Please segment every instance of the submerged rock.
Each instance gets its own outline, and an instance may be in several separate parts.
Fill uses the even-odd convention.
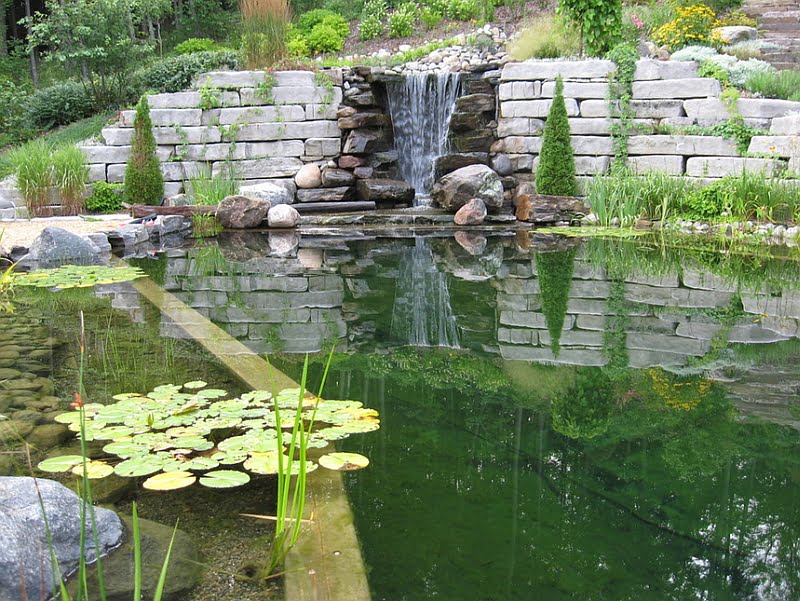
[[[502,183],[498,174],[486,165],[472,165],[457,170],[441,178],[433,187],[432,196],[433,201],[443,208],[450,211],[456,211],[474,198],[481,199],[488,208],[499,208],[503,205],[504,193]]]
[[[270,207],[270,203],[263,199],[237,195],[225,197],[220,203],[218,207],[216,216],[222,226],[228,229],[247,229],[259,227],[266,217]]]
[[[60,483],[51,480],[26,477],[0,477],[0,557],[0,601],[21,601],[25,599],[47,599],[53,592],[53,567],[42,512],[42,504],[46,514],[51,537],[52,550],[62,574],[69,574],[77,569],[80,556],[80,500],[76,494]],[[86,560],[92,562],[116,547],[123,541],[123,526],[116,514],[110,510],[95,508],[95,521],[98,533],[99,549],[95,548],[92,536],[87,537],[84,553]],[[91,533],[91,522],[87,510],[86,527]]]
[[[300,241],[300,235],[292,231],[286,232],[270,232],[268,240],[272,256],[284,257],[293,256],[297,251]]]
[[[485,236],[477,233],[462,231],[456,231],[454,236],[457,243],[472,256],[479,256],[485,251],[487,244],[487,240]]]

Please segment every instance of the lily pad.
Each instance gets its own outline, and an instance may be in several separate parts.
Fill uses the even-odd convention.
[[[106,462],[97,460],[94,460],[86,462],[85,473],[86,477],[90,479],[98,479],[106,477],[114,473],[114,468]],[[84,465],[82,463],[73,467],[71,471],[74,474],[82,477],[84,474]]]
[[[231,488],[247,484],[250,480],[250,476],[245,472],[230,470],[215,470],[207,473],[199,479],[199,483],[204,486],[212,488]]]
[[[63,455],[65,456],[52,457],[42,461],[38,464],[38,468],[42,471],[53,473],[66,472],[72,469],[76,465],[83,463],[83,457],[79,455]]]
[[[165,463],[163,459],[152,455],[147,455],[133,457],[120,463],[115,466],[114,471],[117,475],[127,477],[138,477],[153,474],[163,469]]]
[[[362,469],[369,465],[369,459],[363,455],[352,453],[336,452],[338,453],[330,453],[322,456],[318,459],[319,465],[328,469],[338,471],[352,471]]]
[[[27,273],[14,275],[13,284],[17,286],[27,286],[62,289],[91,287],[100,284],[108,284],[126,282],[147,276],[144,272],[138,268],[127,266],[114,267],[104,266],[86,266],[66,265],[55,269],[37,270]]]
[[[165,491],[176,490],[190,486],[197,481],[197,477],[189,472],[183,471],[177,471],[173,472],[167,472],[154,475],[143,482],[143,487],[149,490],[160,491]]]
[[[199,380],[196,381],[188,382],[183,385],[183,388],[190,389],[199,389],[203,388],[208,385],[206,382]]]

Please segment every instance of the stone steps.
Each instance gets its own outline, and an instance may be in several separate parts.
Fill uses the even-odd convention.
[[[780,46],[780,50],[764,51],[764,59],[769,62],[778,69],[793,69],[798,67],[800,51],[800,3],[796,0],[746,0],[743,11],[758,20],[760,37]]]

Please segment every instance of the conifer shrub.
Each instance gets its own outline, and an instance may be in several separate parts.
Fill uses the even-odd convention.
[[[541,194],[564,196],[574,196],[576,192],[575,164],[570,135],[570,130],[563,93],[563,80],[559,77],[556,81],[555,94],[544,129],[542,146],[536,176],[536,182],[537,192]]]
[[[163,177],[160,170],[160,162],[156,155],[156,144],[152,129],[149,106],[146,96],[142,96],[136,107],[136,114],[134,122],[134,132],[131,155],[126,168],[125,179],[125,201],[130,204],[148,204],[155,205],[160,204],[164,193],[164,186]]]

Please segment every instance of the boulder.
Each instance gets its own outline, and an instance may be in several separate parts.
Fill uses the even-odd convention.
[[[268,224],[270,228],[292,228],[297,226],[300,221],[300,214],[293,207],[283,204],[271,208],[268,213]]]
[[[270,207],[270,203],[262,199],[238,195],[225,197],[219,204],[216,215],[218,220],[222,226],[228,229],[246,229],[259,227],[266,217]]]
[[[366,164],[367,159],[363,157],[359,157],[351,155],[344,155],[338,158],[338,163],[339,167],[345,169],[352,169]]]
[[[487,244],[487,238],[480,234],[472,232],[462,231],[456,231],[454,236],[457,243],[472,256],[480,256],[485,251]]]
[[[502,183],[498,174],[486,165],[472,165],[457,170],[441,178],[434,186],[432,192],[432,200],[447,211],[456,211],[474,198],[481,199],[488,208],[498,208],[502,206],[504,194]]]
[[[182,193],[167,197],[164,202],[164,206],[171,207],[184,206],[188,206],[193,204],[192,199],[186,194]]]
[[[243,186],[239,187],[239,195],[268,201],[271,207],[282,204],[292,204],[294,201],[294,196],[286,187],[272,183],[266,182],[265,183]]]
[[[295,255],[299,246],[300,240],[300,235],[292,231],[287,231],[283,232],[270,232],[268,239],[270,250],[270,256],[287,257]]]
[[[300,168],[300,169],[295,176],[295,182],[300,189],[311,189],[320,187],[322,183],[321,172],[319,166],[313,163],[311,164],[307,164]]]
[[[508,176],[512,174],[514,170],[513,165],[509,157],[504,154],[498,154],[491,159],[491,166],[500,176]]]
[[[0,477],[0,539],[3,543],[0,547],[0,598],[4,601],[21,601],[25,599],[47,599],[53,594],[53,569],[50,549],[50,543],[61,574],[68,575],[77,569],[81,551],[79,546],[81,501],[75,493],[60,483],[51,480],[26,477]],[[93,537],[88,535],[84,549],[85,560],[92,562],[121,544],[124,531],[122,523],[115,513],[107,509],[95,508],[95,522],[97,527],[99,547],[95,547]],[[88,532],[93,531],[87,505],[85,524]],[[50,532],[49,543],[42,513],[43,505]]]
[[[514,200],[516,218],[520,221],[535,223],[552,223],[562,221],[569,221],[577,217],[582,217],[590,212],[584,201],[575,197],[552,196],[526,193],[518,193]]]
[[[454,218],[455,224],[460,226],[469,225],[478,225],[484,222],[487,215],[487,211],[486,206],[482,200],[478,198],[474,198],[468,202],[457,211]]]
[[[22,262],[27,265],[32,263],[40,267],[56,267],[67,264],[84,265],[93,265],[101,262],[101,251],[93,242],[81,236],[58,227],[46,227],[32,243],[28,254]]]
[[[351,186],[346,187],[324,188],[309,190],[301,189],[297,191],[297,198],[300,203],[315,202],[331,202],[349,200],[354,197],[355,189]]]
[[[482,152],[474,152],[472,153],[459,153],[449,154],[438,157],[434,160],[434,177],[438,179],[458,169],[472,165],[488,165],[489,161],[488,153]]]
[[[757,39],[758,35],[757,28],[745,26],[725,26],[716,28],[712,32],[713,36],[728,44],[734,44]]]
[[[477,113],[495,111],[496,101],[494,94],[472,94],[462,96],[457,99],[456,104],[457,110],[461,112]]]
[[[384,131],[375,129],[357,129],[350,132],[344,144],[343,151],[344,154],[370,154],[389,150],[391,146]]]
[[[352,172],[344,169],[331,168],[327,168],[322,171],[322,187],[336,187],[349,186],[354,183],[355,178]]]
[[[414,188],[405,182],[400,180],[384,179],[363,179],[358,181],[356,187],[359,200],[409,202],[413,201],[415,193]]]

